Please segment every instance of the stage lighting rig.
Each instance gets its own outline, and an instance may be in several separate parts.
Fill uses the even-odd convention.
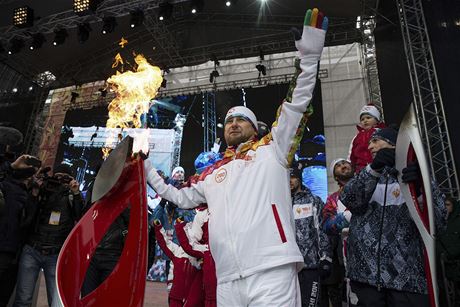
[[[22,39],[18,38],[14,37],[16,38],[12,38],[9,43],[8,54],[10,55],[18,53],[24,46],[24,42]]]
[[[75,92],[72,91],[71,93],[71,97],[70,101],[71,103],[75,103],[77,98],[79,97],[79,93]]]
[[[143,24],[144,18],[144,12],[141,10],[140,9],[130,12],[131,18],[130,23],[130,27],[133,28],[137,27]]]
[[[92,13],[94,13],[99,5],[101,1],[102,0],[74,0],[73,3],[73,9],[76,14],[80,16]]]
[[[68,33],[66,29],[59,29],[54,31],[55,35],[53,42],[53,45],[56,46],[63,44],[68,36]]]
[[[160,3],[159,8],[158,15],[158,19],[161,21],[171,18],[173,11],[173,6],[171,3],[167,2],[162,2],[164,3]]]
[[[81,43],[82,43],[86,42],[89,38],[90,33],[92,30],[89,23],[81,23],[83,24],[79,24],[77,30],[78,41]]]
[[[108,16],[103,18],[102,34],[112,33],[117,25],[116,18],[112,16]]]
[[[264,53],[261,47],[259,47],[259,60],[260,58],[259,64],[256,65],[256,69],[258,70],[259,74],[259,79],[262,73],[263,76],[266,76],[266,67],[267,66],[263,65],[264,55]]]
[[[264,77],[266,74],[266,66],[260,63],[261,64],[257,64],[256,67],[256,68],[259,72],[259,78],[261,73]]]
[[[214,60],[214,70],[210,73],[210,77],[209,79],[210,83],[214,83],[216,80],[216,78],[220,76],[219,72],[217,70],[217,66],[221,65],[217,59]],[[213,57],[215,57],[214,55]]]
[[[191,0],[190,4],[191,6],[191,13],[194,14],[203,10],[204,4],[204,0]]]
[[[41,48],[41,47],[46,40],[43,34],[41,33],[36,33],[32,35],[32,42],[29,47],[30,50],[35,50]]]
[[[19,7],[14,9],[13,22],[14,26],[21,28],[31,27],[33,25],[34,17],[34,10],[27,6],[22,6],[24,7]]]

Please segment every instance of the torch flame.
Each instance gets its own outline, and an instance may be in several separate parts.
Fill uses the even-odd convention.
[[[159,67],[150,65],[143,55],[137,55],[134,60],[138,67],[133,71],[127,71],[123,73],[118,72],[107,80],[110,87],[115,92],[116,96],[111,102],[108,107],[109,113],[109,118],[106,124],[107,128],[141,128],[141,115],[147,112],[149,107],[149,101],[156,96],[163,80],[161,71]],[[110,147],[112,143],[116,142],[116,133],[106,140],[106,146]],[[109,152],[111,148],[103,148],[104,158]],[[117,53],[116,62],[122,61],[121,57]]]

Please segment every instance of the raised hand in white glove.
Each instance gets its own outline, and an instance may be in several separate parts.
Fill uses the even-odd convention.
[[[294,35],[296,40],[295,45],[300,54],[300,58],[311,57],[316,57],[318,61],[321,55],[324,44],[325,39],[325,35],[328,27],[328,18],[321,12],[316,8],[312,9],[314,10],[309,9],[306,13],[304,21],[303,31],[301,35],[297,29],[293,29]]]

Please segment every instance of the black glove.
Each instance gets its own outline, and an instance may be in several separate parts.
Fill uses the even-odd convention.
[[[417,162],[415,162],[408,164],[407,167],[402,170],[402,181],[405,183],[409,183],[417,181],[421,178],[421,175],[419,166]]]
[[[324,260],[320,260],[319,267],[319,274],[321,279],[325,279],[329,277],[332,271],[332,264],[329,260],[323,259]]]
[[[376,154],[373,161],[370,165],[371,168],[376,171],[381,171],[385,166],[392,167],[394,166],[395,162],[395,149],[391,148],[381,148]]]
[[[142,160],[144,160],[148,159],[149,153],[150,152],[144,153],[141,149],[138,153]]]

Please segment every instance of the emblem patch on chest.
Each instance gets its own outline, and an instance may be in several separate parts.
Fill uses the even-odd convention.
[[[216,174],[215,177],[215,181],[218,183],[220,183],[225,180],[226,176],[227,176],[227,172],[225,168],[221,168]]]
[[[312,203],[307,203],[309,204],[299,204],[293,205],[294,219],[300,219],[309,217],[313,215],[313,208]]]

